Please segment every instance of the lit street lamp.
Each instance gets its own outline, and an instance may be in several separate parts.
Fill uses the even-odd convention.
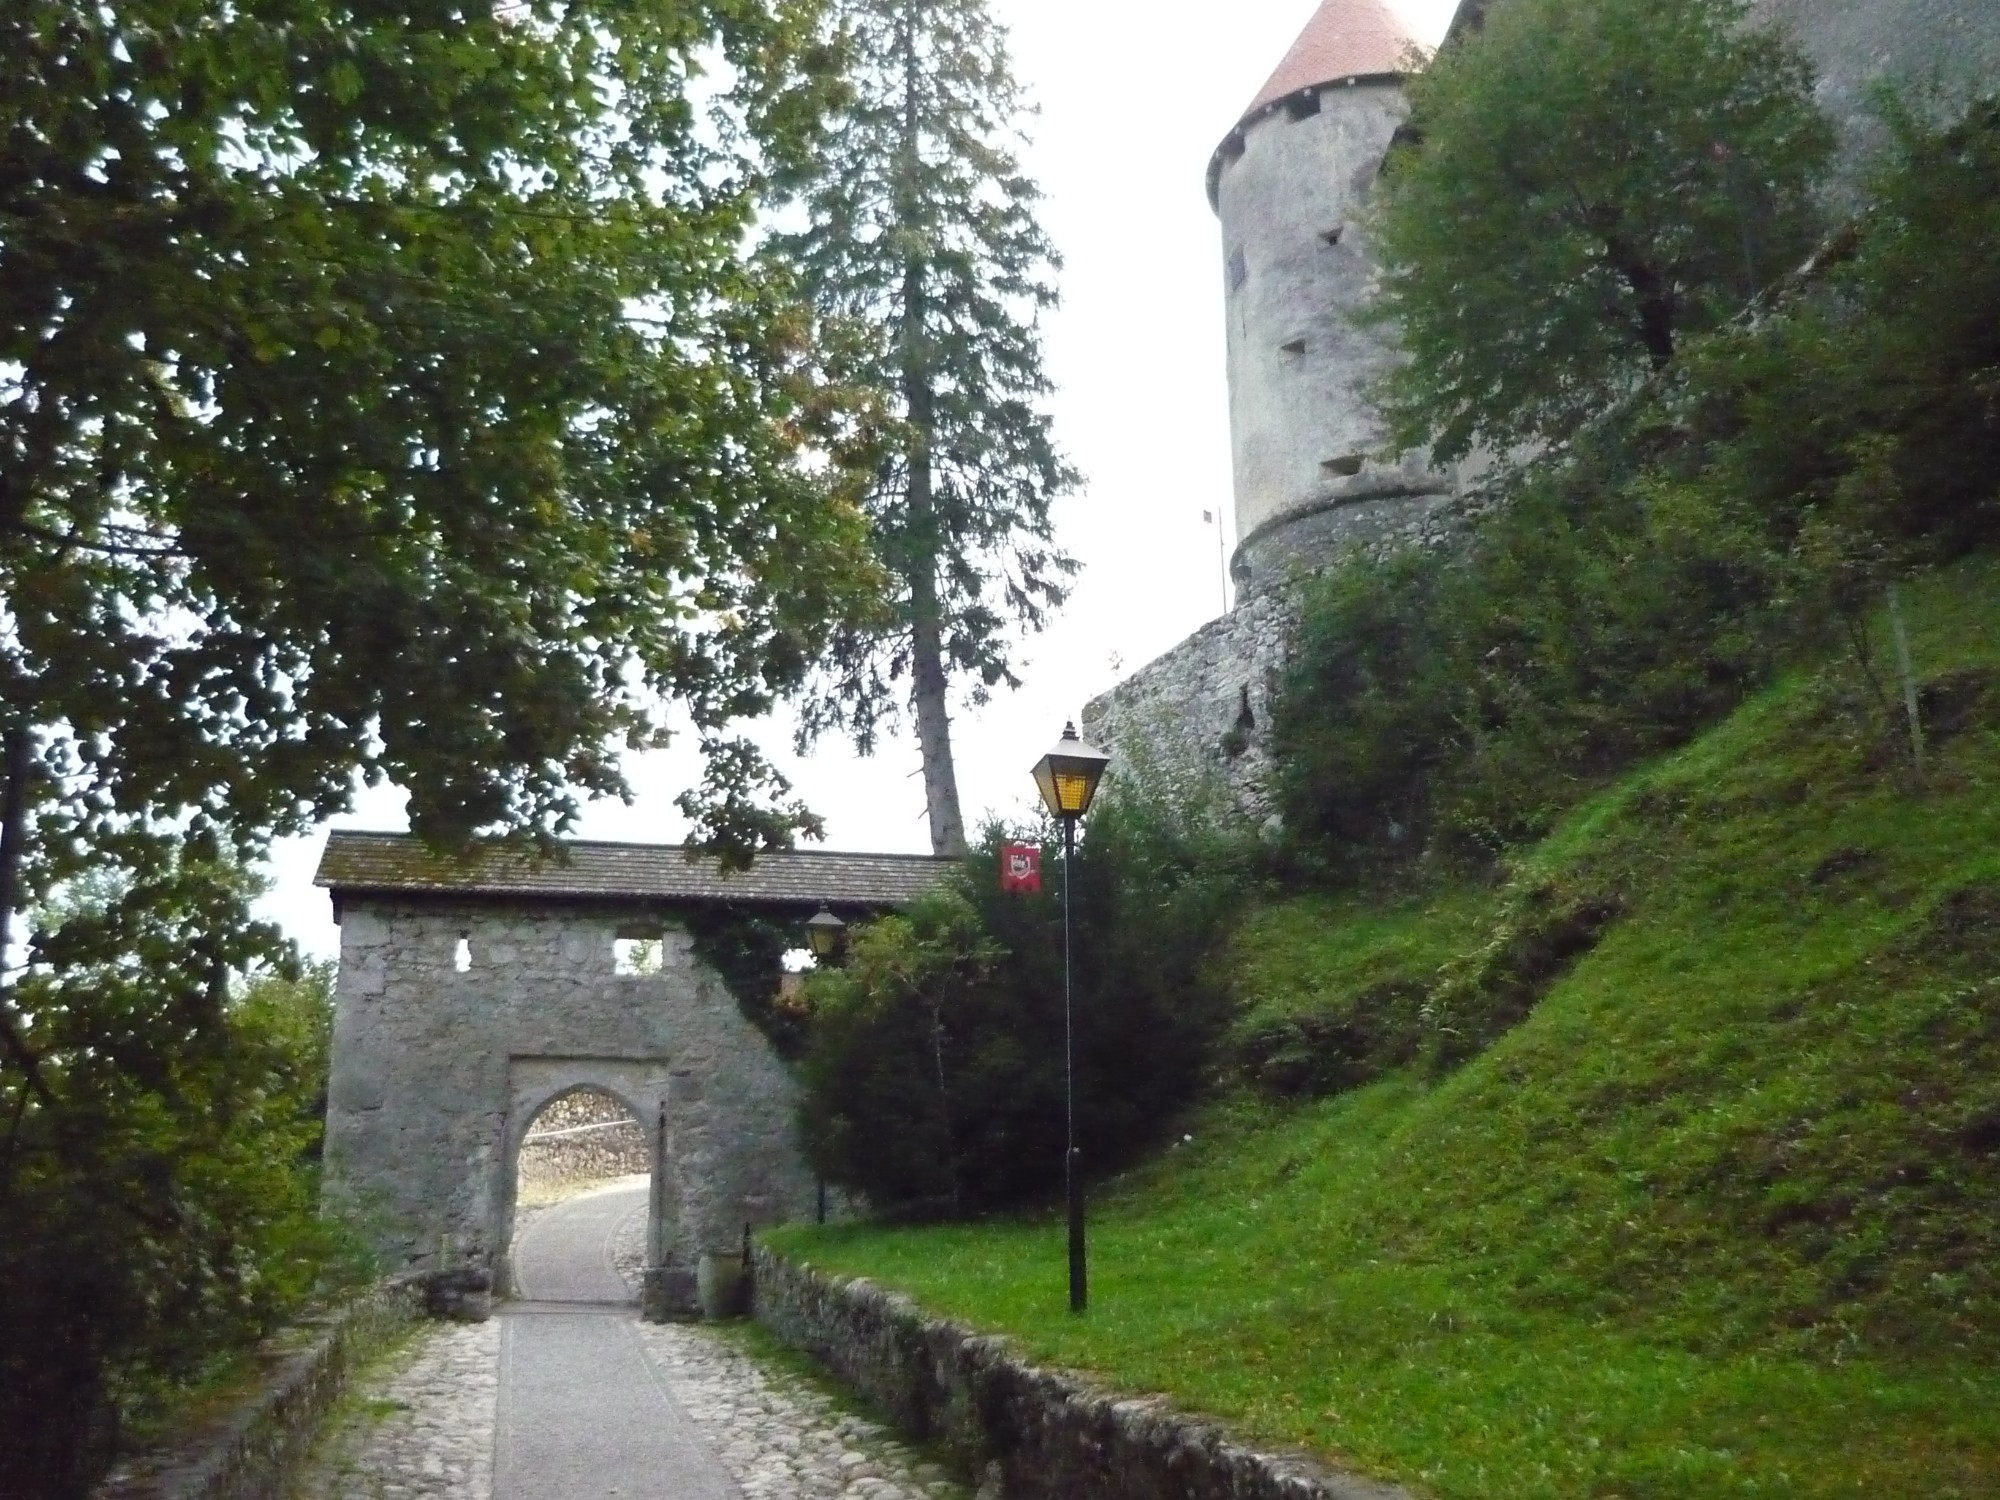
[[[847,925],[823,903],[818,913],[805,923],[808,947],[817,962],[829,962],[838,956],[844,943]]]
[[[1083,1193],[1076,1140],[1071,945],[1071,893],[1075,826],[1089,808],[1110,756],[1080,740],[1072,723],[1066,723],[1061,741],[1034,766],[1033,774],[1048,811],[1063,825],[1063,928],[1065,1007],[1065,1097],[1067,1145],[1065,1167],[1068,1225],[1069,1301],[1071,1313],[1082,1313],[1087,1305],[1087,1273]]]

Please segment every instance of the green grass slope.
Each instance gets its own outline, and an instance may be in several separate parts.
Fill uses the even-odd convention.
[[[1440,1496],[2000,1495],[2000,567],[1979,563],[1933,580],[1907,601],[1929,743],[1922,780],[1851,662],[1799,674],[1702,739],[1587,804],[1495,886],[1368,905],[1308,895],[1252,915],[1233,954],[1242,1012],[1230,1044],[1252,1086],[1189,1125],[1193,1138],[1112,1187],[1093,1208],[1093,1308],[1083,1319],[1064,1314],[1061,1230],[1052,1219],[921,1229],[785,1230],[780,1245],[820,1266],[900,1284],[928,1306],[1013,1335],[1030,1354],[1225,1417],[1253,1438],[1301,1447]]]

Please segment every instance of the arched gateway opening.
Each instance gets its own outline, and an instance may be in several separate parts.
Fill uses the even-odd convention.
[[[506,1239],[510,1295],[536,1301],[638,1302],[645,1268],[658,1260],[660,1206],[655,1195],[657,1173],[653,1136],[630,1106],[604,1090],[584,1086],[554,1097],[530,1118],[514,1154],[512,1178],[513,1223]]]
[[[613,1101],[628,1144],[636,1121],[646,1183],[638,1230],[641,1301],[650,1317],[687,1316],[701,1310],[702,1273],[739,1254],[745,1230],[811,1215],[815,1189],[796,1142],[794,1080],[739,1001],[745,944],[715,941],[717,931],[742,933],[746,919],[784,934],[826,905],[848,921],[905,905],[954,866],[930,857],[782,851],[760,855],[752,870],[727,873],[678,847],[574,842],[552,857],[499,848],[447,862],[407,836],[334,832],[315,878],[331,892],[342,931],[325,1155],[328,1202],[354,1212],[390,1265],[440,1273],[476,1307],[487,1291],[603,1301],[537,1285],[529,1244],[544,1183],[566,1158],[593,1153],[559,1144],[615,1134],[593,1128],[617,1120],[574,1115],[586,1098]],[[598,1288],[625,1300],[632,1226],[606,1205],[607,1275]],[[707,958],[711,950],[732,967],[730,983]]]

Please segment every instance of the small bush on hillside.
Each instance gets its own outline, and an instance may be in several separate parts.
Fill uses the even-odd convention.
[[[1451,862],[1481,862],[1540,832],[1585,789],[1625,764],[1681,741],[1737,703],[1776,660],[1775,608],[1781,561],[1735,507],[1701,491],[1665,497],[1617,480],[1626,455],[1621,448],[1535,479],[1460,552],[1403,555],[1384,564],[1360,558],[1330,573],[1309,598],[1273,721],[1281,801],[1292,837],[1352,860],[1359,854],[1406,861],[1426,851]]]
[[[890,1213],[963,1214],[1031,1201],[1061,1189],[1064,1143],[1064,1021],[1060,835],[1042,829],[1044,884],[1039,895],[1005,894],[998,888],[998,850],[1005,831],[991,828],[959,879],[896,915],[857,930],[846,966],[812,974],[806,988],[811,1021],[804,1063],[803,1121],[809,1152],[819,1173]],[[1180,824],[1129,801],[1108,800],[1093,816],[1077,849],[1074,900],[1076,1090],[1079,1136],[1088,1173],[1112,1171],[1155,1142],[1198,1094],[1225,1001],[1204,960],[1257,873],[1255,848]]]

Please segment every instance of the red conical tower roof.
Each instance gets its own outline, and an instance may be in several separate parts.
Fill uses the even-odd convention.
[[[1415,42],[1381,0],[1325,0],[1244,114],[1246,120],[1274,102],[1310,86],[1353,76],[1396,74],[1406,71]]]

